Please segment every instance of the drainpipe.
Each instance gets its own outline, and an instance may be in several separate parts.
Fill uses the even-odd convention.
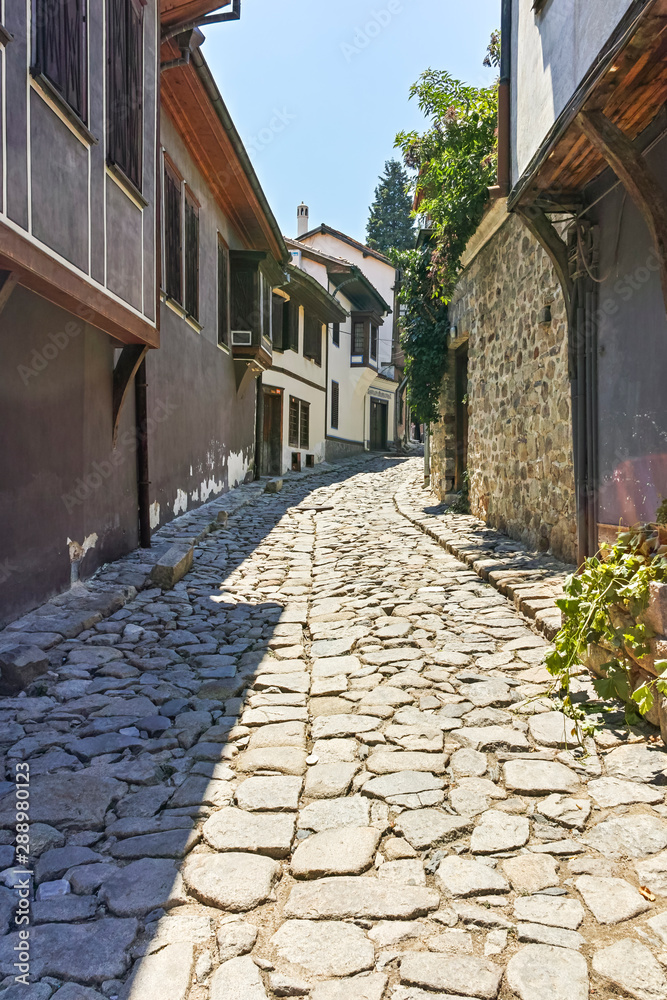
[[[151,548],[149,472],[148,447],[147,379],[146,374],[146,360],[144,359],[137,370],[135,377],[135,423],[137,442],[137,473],[139,528],[139,542],[141,548]]]
[[[263,435],[263,399],[262,376],[261,374],[255,379],[256,387],[255,453],[255,470],[254,479],[259,480],[262,472],[261,467],[261,451]],[[282,454],[281,456],[281,468],[282,466]]]
[[[497,140],[498,146],[497,185],[488,189],[492,198],[501,198],[509,196],[511,171],[510,126],[511,119],[510,98],[512,53],[512,0],[502,0],[501,29],[501,48],[500,75],[498,93],[498,125]]]

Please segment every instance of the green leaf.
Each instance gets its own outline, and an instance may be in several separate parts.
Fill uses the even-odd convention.
[[[650,685],[645,682],[633,691],[631,695],[632,700],[638,705],[639,710],[642,715],[646,715],[652,709],[654,702],[654,695]]]

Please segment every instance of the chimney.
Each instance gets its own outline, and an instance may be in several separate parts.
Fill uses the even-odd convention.
[[[309,211],[308,206],[301,202],[297,209],[297,234],[299,238],[309,230]]]

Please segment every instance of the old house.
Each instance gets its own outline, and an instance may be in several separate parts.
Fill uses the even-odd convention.
[[[393,303],[396,280],[394,267],[383,255],[324,225],[308,232],[308,208],[302,204],[297,211],[299,235],[296,241],[287,241],[295,262],[325,286],[342,305],[346,313],[346,321],[332,324],[328,338],[328,359],[327,458],[333,458],[369,449],[383,450],[396,441],[396,391],[400,381],[394,363]]]
[[[149,544],[151,529],[256,473],[257,377],[272,363],[272,289],[285,283],[286,247],[246,153],[199,49],[203,38],[197,24],[239,16],[239,3],[205,0],[69,0],[32,0],[25,4],[6,4],[0,39],[6,140],[0,150],[0,451],[3,471],[0,481],[0,620],[9,620],[140,544]]]
[[[499,181],[495,200],[467,250],[464,269],[452,305],[451,364],[443,395],[443,420],[437,432],[434,478],[443,494],[458,484],[466,453],[472,510],[514,537],[573,561],[590,553],[621,524],[654,517],[661,496],[667,493],[667,420],[662,382],[667,358],[665,303],[667,288],[665,173],[665,99],[667,95],[667,4],[662,0],[570,0],[504,1],[499,127]]]

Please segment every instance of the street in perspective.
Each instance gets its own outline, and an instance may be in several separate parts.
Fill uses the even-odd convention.
[[[667,120],[667,0],[479,0],[464,10],[431,0],[342,0],[330,8],[308,0],[7,0],[0,4],[0,795],[0,1000],[667,1000]]]

